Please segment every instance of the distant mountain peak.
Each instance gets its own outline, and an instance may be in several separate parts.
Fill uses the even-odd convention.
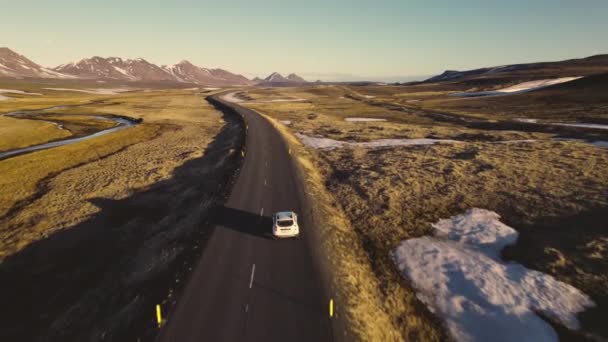
[[[197,66],[187,60],[183,60],[178,63],[173,65],[163,66],[163,69],[173,76],[178,81],[198,84],[216,86],[239,85],[251,85],[253,82],[241,75],[231,73],[231,72],[218,68],[214,69],[210,69]]]
[[[62,74],[50,69],[43,67],[36,63],[6,47],[0,47],[0,76],[17,77],[49,78],[71,78],[73,77]]]
[[[292,73],[287,76],[287,78],[288,80],[296,82],[305,82],[307,81],[298,75],[294,73]]]
[[[278,72],[274,72],[262,80],[260,80],[262,84],[267,84],[271,83],[278,84],[283,84],[283,83],[287,84],[306,83],[307,81],[302,78],[294,73],[289,74],[286,78]]]

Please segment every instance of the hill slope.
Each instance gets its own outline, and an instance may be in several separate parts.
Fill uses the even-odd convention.
[[[25,77],[48,78],[72,78],[69,76],[61,73],[41,66],[25,57],[5,47],[0,47],[0,76],[13,77]]]

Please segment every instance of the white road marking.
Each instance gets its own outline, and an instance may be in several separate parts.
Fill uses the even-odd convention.
[[[266,168],[268,165],[267,160],[265,163]]]
[[[261,208],[260,216],[263,216],[264,208]]]
[[[267,180],[265,178],[264,182],[264,186],[268,185],[267,184]]]
[[[252,265],[252,270],[251,272],[249,288],[251,289],[252,287],[255,271],[255,264]]]
[[[246,312],[248,312],[248,304],[246,304],[245,311]]]

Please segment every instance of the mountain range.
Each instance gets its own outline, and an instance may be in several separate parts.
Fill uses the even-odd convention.
[[[266,78],[251,80],[241,75],[217,68],[213,69],[196,66],[187,60],[183,60],[177,64],[160,66],[149,62],[143,58],[131,59],[125,59],[118,57],[101,57],[97,56],[61,65],[54,68],[46,68],[5,47],[0,47],[0,76],[21,78],[25,77],[38,78],[90,79],[125,81],[168,81],[213,86],[250,86],[258,83],[268,85],[291,83],[301,84],[307,82],[296,74],[291,74],[286,77],[274,72]]]
[[[300,85],[309,83],[304,79],[296,74],[292,73],[287,76],[286,77],[277,72],[272,72],[270,75],[263,79],[255,78],[256,83],[257,85],[270,86],[295,85]]]

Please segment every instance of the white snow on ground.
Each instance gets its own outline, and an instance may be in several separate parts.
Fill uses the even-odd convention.
[[[9,93],[15,94],[34,95],[44,95],[40,93],[35,93],[18,90],[10,89],[0,89],[0,94]]]
[[[594,145],[598,147],[604,148],[608,148],[608,141],[596,141],[592,143]]]
[[[300,133],[295,133],[295,134],[301,142],[307,146],[317,149],[331,150],[336,148],[351,147],[376,148],[395,146],[431,145],[438,143],[458,143],[458,141],[443,139],[429,139],[425,138],[413,139],[383,139],[367,142],[355,142],[341,141],[328,138],[308,136]]]
[[[386,119],[382,118],[374,118],[356,117],[348,117],[350,118],[345,118],[345,121],[352,122],[372,122],[387,121]]]
[[[292,121],[290,120],[280,120],[281,123],[285,125],[291,125]]]
[[[218,90],[222,88],[207,87],[206,87],[202,89],[212,91],[214,90]]]
[[[12,98],[6,96],[0,95],[0,101],[8,100]]]
[[[583,123],[551,123],[551,125],[565,126],[576,127],[588,128],[603,129],[608,129],[608,125],[603,124]]]
[[[239,98],[236,96],[237,92],[232,92],[222,96],[221,98],[226,101],[234,103],[244,102],[243,101],[241,98]]]
[[[537,123],[538,121],[538,119],[524,118],[515,118],[514,120],[519,122],[530,123]]]
[[[517,92],[528,91],[554,85],[572,81],[582,78],[580,77],[561,77],[563,78],[550,79],[546,79],[534,81],[525,82],[517,84],[513,86],[499,90],[497,91],[510,93]]]
[[[572,81],[582,77],[561,77],[563,78],[549,79],[545,79],[539,80],[520,83],[513,86],[497,90],[492,91],[470,92],[463,92],[450,94],[450,96],[467,97],[493,96],[514,94],[526,92],[539,89],[553,85],[559,84]]]
[[[502,144],[506,144],[523,143],[528,143],[535,142],[538,140],[532,139],[521,139],[519,140],[509,140],[493,142],[491,143]]]
[[[368,95],[363,95],[364,98],[370,99],[375,97],[376,96]]]
[[[284,102],[296,102],[307,101],[306,99],[298,98],[294,98],[292,99],[279,99],[261,100],[252,101],[249,103],[265,103]]]
[[[91,94],[108,95],[113,95],[121,93],[135,90],[136,89],[124,88],[93,88],[83,89],[63,88],[43,88],[48,90],[65,91],[71,91],[87,93]]]
[[[541,272],[530,270],[517,263],[500,261],[500,252],[504,247],[516,242],[518,234],[515,230],[499,221],[500,216],[494,212],[474,207],[463,214],[440,220],[432,225],[436,236],[407,239],[391,252],[391,256],[404,277],[410,280],[417,291],[417,296],[433,312],[444,320],[451,335],[458,341],[557,341],[557,335],[551,326],[535,313],[540,312],[571,329],[576,329],[580,326],[575,314],[595,305],[590,298],[577,289]]]

